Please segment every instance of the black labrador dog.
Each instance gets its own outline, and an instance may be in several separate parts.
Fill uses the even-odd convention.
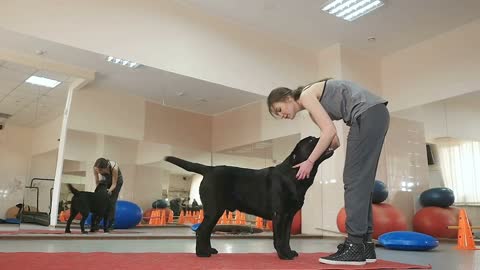
[[[203,180],[200,186],[200,196],[204,210],[204,219],[197,230],[196,241],[196,254],[200,257],[209,257],[213,254],[218,254],[217,250],[211,247],[210,239],[212,231],[225,210],[233,211],[237,210],[264,218],[273,221],[273,232],[274,246],[280,259],[292,259],[299,254],[290,248],[290,233],[293,217],[303,205],[306,192],[313,182],[319,166],[323,161],[333,156],[333,151],[327,150],[315,163],[308,179],[296,180],[297,168],[291,167],[306,160],[314,149],[319,139],[315,137],[307,137],[298,142],[292,153],[279,165],[258,170],[228,166],[208,166],[169,156],[164,159],[186,170],[203,175]]]
[[[82,217],[80,224],[82,233],[87,234],[84,227],[86,219],[88,218],[89,213],[92,213],[91,224],[91,233],[97,227],[102,217],[104,221],[104,232],[108,232],[108,220],[110,200],[106,184],[101,181],[94,192],[79,191],[70,184],[68,184],[68,188],[74,195],[72,198],[71,203],[70,216],[67,222],[65,233],[71,233],[70,227],[73,220],[78,213],[81,213]]]

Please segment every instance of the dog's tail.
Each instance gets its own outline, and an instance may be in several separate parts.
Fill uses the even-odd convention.
[[[204,175],[205,174],[212,169],[212,167],[197,163],[190,162],[176,157],[171,156],[167,156],[166,158],[165,156],[165,161],[169,162],[182,168],[188,171],[193,172]]]
[[[73,186],[72,184],[69,184],[67,185],[71,193],[73,193],[75,195],[79,194],[81,192],[74,187]]]

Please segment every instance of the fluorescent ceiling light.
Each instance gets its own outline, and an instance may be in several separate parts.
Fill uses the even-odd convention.
[[[383,1],[379,0],[331,0],[325,4],[322,10],[336,16],[344,19],[348,21],[352,21],[380,7],[384,5]]]
[[[35,85],[43,86],[44,87],[53,88],[60,84],[61,82],[43,77],[35,76],[30,76],[25,82]]]
[[[140,66],[138,63],[123,59],[118,58],[111,56],[109,56],[105,59],[109,62],[117,64],[131,68],[136,68]]]

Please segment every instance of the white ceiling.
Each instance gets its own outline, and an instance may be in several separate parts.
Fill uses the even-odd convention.
[[[177,0],[178,3],[189,6],[215,17],[220,17],[228,21],[253,31],[268,35],[293,46],[316,52],[336,43],[341,43],[347,47],[365,51],[379,56],[389,54],[460,26],[480,17],[480,0],[384,0],[385,5],[371,13],[352,22],[348,22],[320,10],[328,0],[182,0]],[[376,38],[376,42],[370,42],[366,39],[371,36]]]
[[[60,116],[65,108],[65,104],[70,78],[61,74],[56,74],[9,62],[4,61],[0,61],[0,113],[11,115],[7,122],[22,126],[36,127]],[[47,77],[62,82],[61,84],[54,88],[50,88],[33,85],[25,82],[25,80],[32,75]]]
[[[95,87],[113,90],[137,96],[142,96],[149,100],[172,107],[207,115],[215,115],[256,101],[263,100],[263,96],[240,90],[153,68],[146,66],[142,66],[136,69],[131,69],[105,61],[106,56],[60,44],[32,37],[9,31],[0,28],[0,47],[28,54],[33,54],[39,50],[45,51],[44,57],[60,62],[86,68],[97,71],[95,80],[91,85]]]

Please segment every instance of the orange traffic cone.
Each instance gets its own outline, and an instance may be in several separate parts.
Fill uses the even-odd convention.
[[[204,209],[200,210],[200,214],[199,223],[203,222],[204,216],[204,211],[203,210]]]
[[[154,225],[155,223],[156,216],[157,212],[157,210],[152,210],[150,214],[149,225]]]
[[[244,213],[240,213],[240,224],[242,225],[246,225],[246,214]]]
[[[469,223],[465,209],[460,209],[458,226],[459,225],[457,240],[457,249],[462,250],[476,250],[475,242],[474,242],[472,229]]]
[[[234,224],[239,225],[241,224],[241,216],[240,211],[236,210],[235,213],[235,219]]]
[[[165,209],[161,209],[163,210],[160,210],[160,223],[159,221],[158,225],[163,225],[167,224],[166,218],[166,214]]]
[[[184,215],[184,211],[182,210],[180,213],[179,219],[178,220],[178,224],[184,224],[184,219],[185,219]]]
[[[173,223],[173,215],[174,215],[172,210],[169,210],[169,214],[168,218],[167,223]]]
[[[270,221],[269,219],[266,223],[266,229],[271,231],[273,228],[271,219]]]
[[[225,210],[222,216],[219,221],[219,225],[220,224],[222,225],[227,224],[227,215]]]
[[[233,224],[233,214],[230,210],[228,213],[227,220],[227,224]]]
[[[262,218],[257,216],[256,219],[256,228],[263,229],[263,222]]]

